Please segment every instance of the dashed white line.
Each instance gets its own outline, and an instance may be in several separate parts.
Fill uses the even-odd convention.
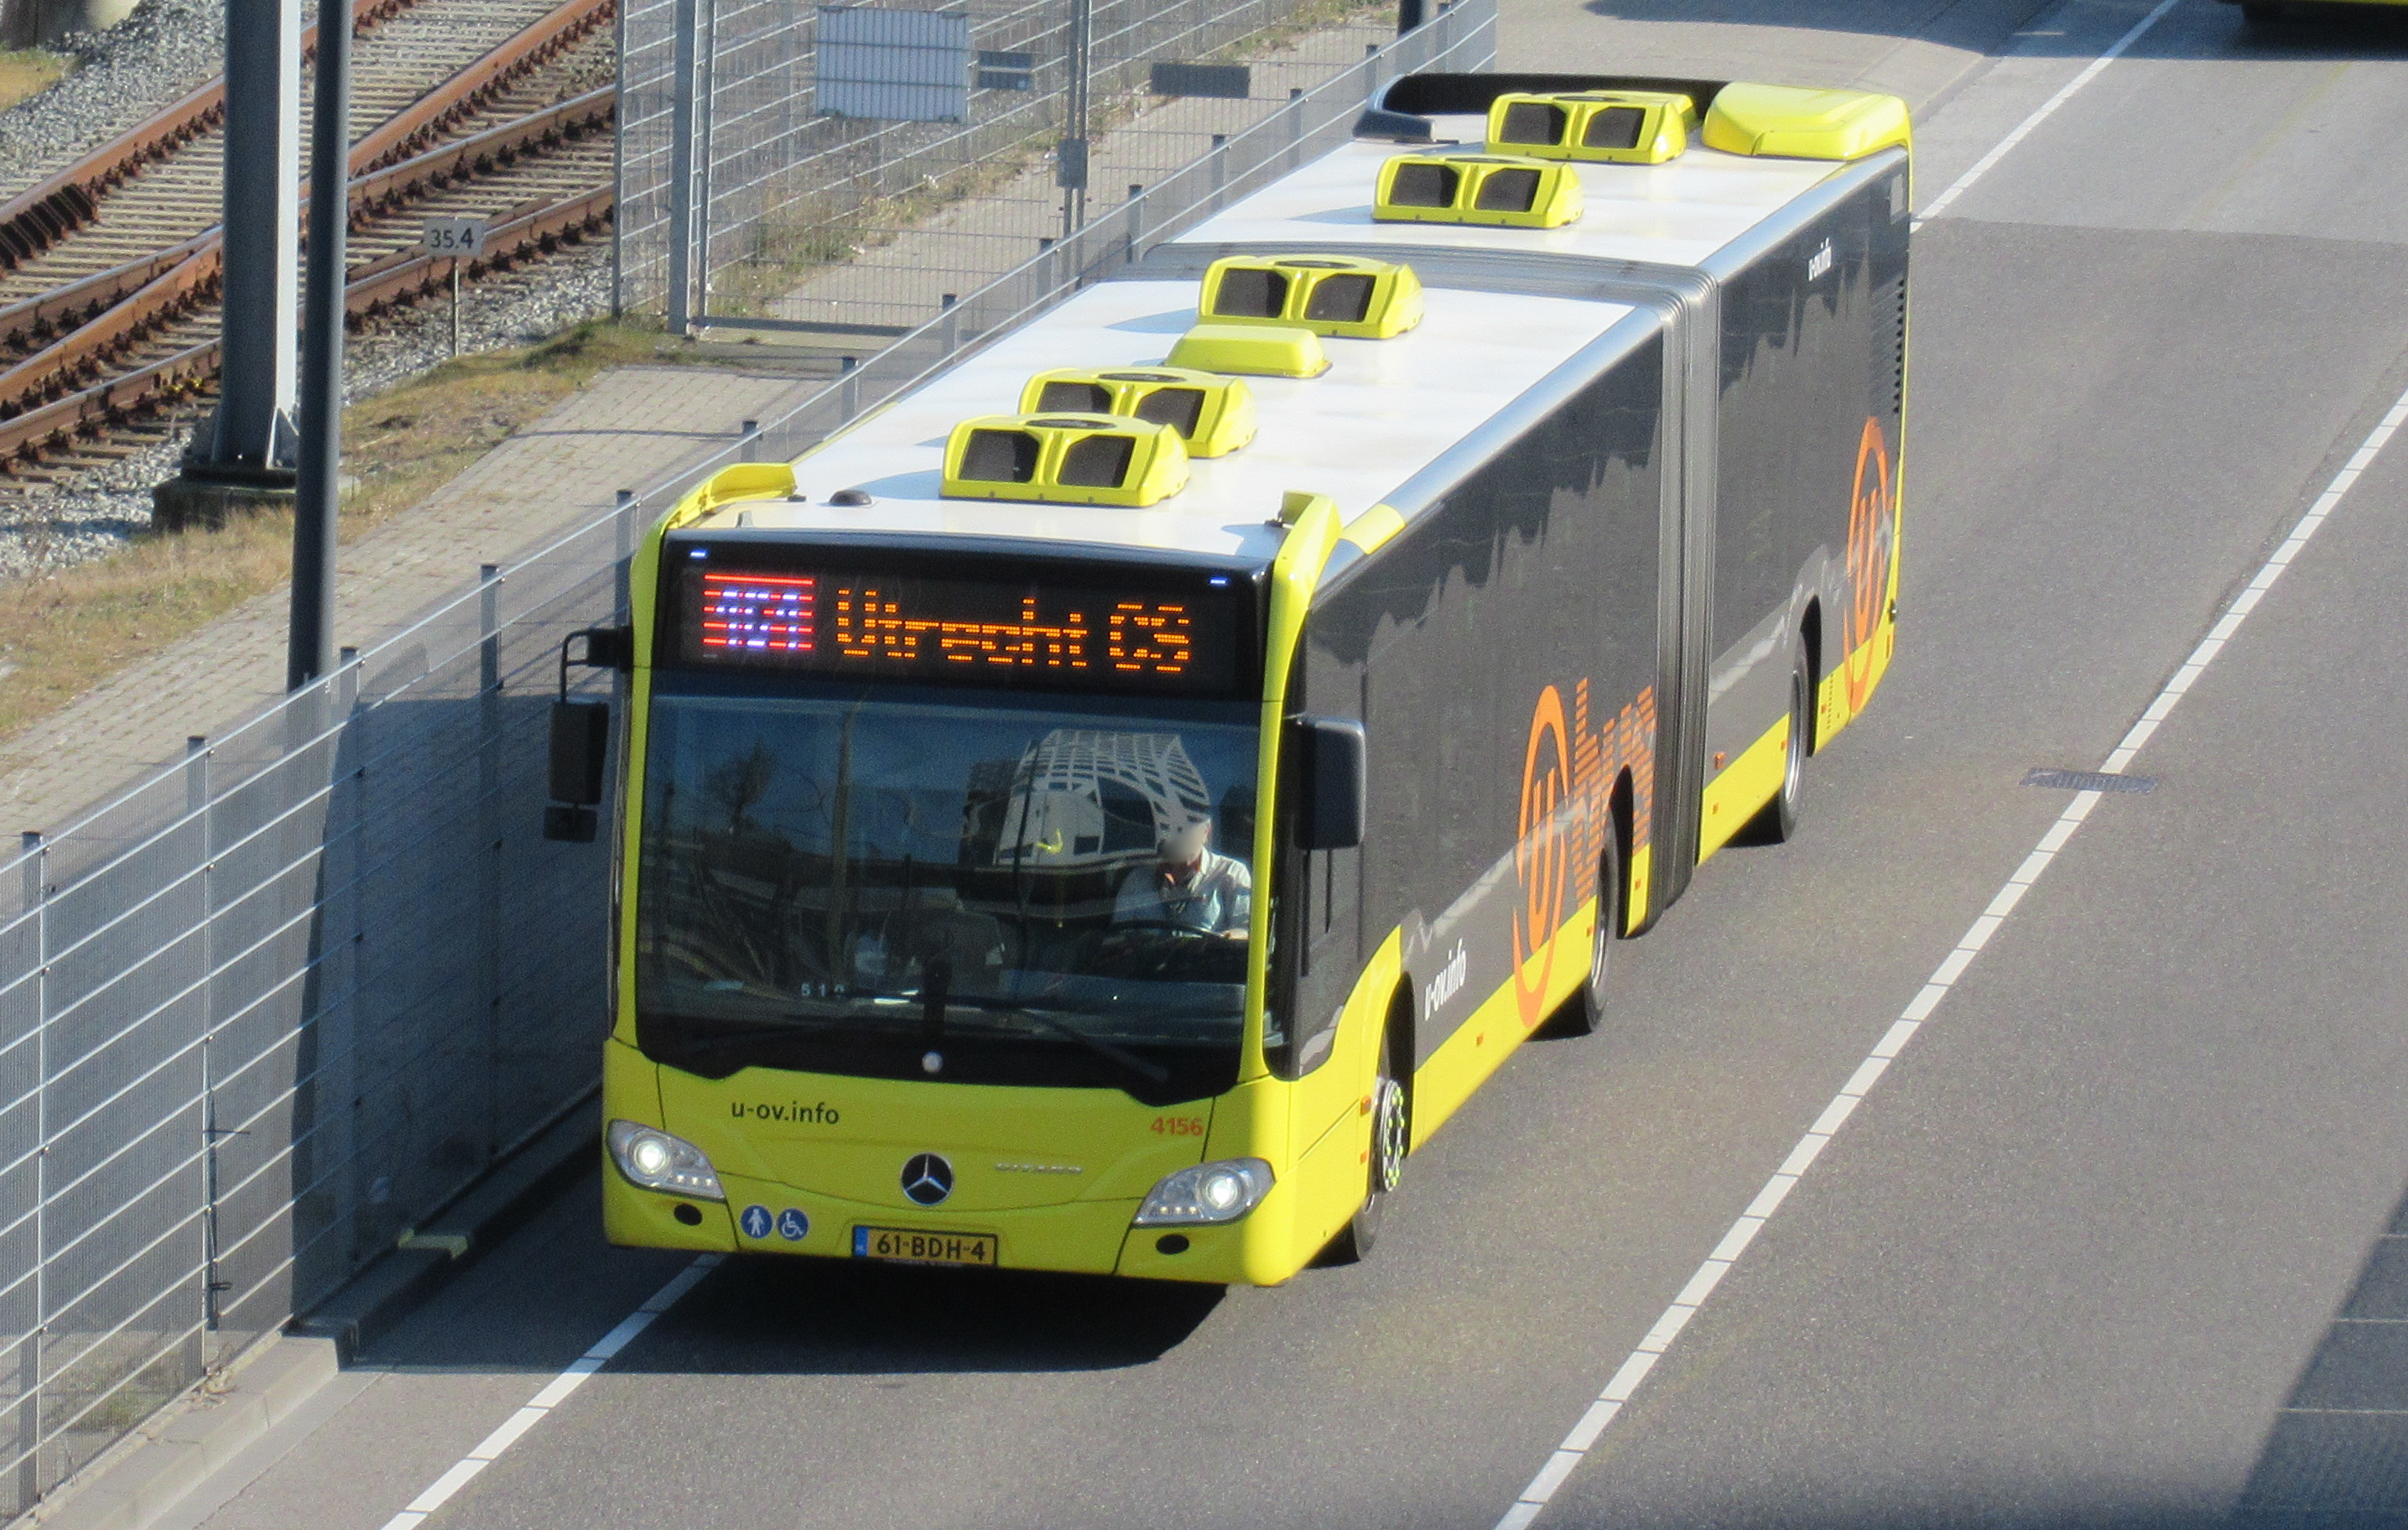
[[[1845,1083],[1620,1367],[1501,1519],[1495,1530],[1526,1530],[1603,1433],[1828,1143],[1952,988],[2015,906],[2087,818],[2101,794],[2088,791],[2078,793]],[[2408,421],[2408,393],[2404,392],[2180,667],[2099,768],[2105,772],[2122,772],[2218,653],[2380,451]]]
[[[1989,171],[2038,126],[2094,79],[2181,1],[2160,0],[2146,15],[2028,116],[1921,211],[1915,221],[1917,225],[1934,219]]]
[[[381,1530],[413,1530],[547,1416],[687,1293],[723,1259],[719,1254],[701,1254],[554,1379],[384,1524]]]

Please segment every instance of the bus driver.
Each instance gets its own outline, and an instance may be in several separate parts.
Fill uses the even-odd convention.
[[[1209,848],[1213,825],[1210,817],[1198,817],[1165,833],[1158,841],[1155,865],[1135,866],[1123,881],[1114,906],[1113,923],[1173,925],[1238,939],[1246,939],[1251,913],[1252,879],[1246,863]]]

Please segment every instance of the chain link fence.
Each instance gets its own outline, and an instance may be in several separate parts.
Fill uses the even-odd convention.
[[[0,1422],[13,1440],[0,1502],[22,1511],[235,1351],[322,1299],[523,1143],[591,1102],[609,1019],[606,939],[610,849],[543,840],[548,712],[562,638],[625,609],[628,557],[641,533],[707,475],[735,461],[790,457],[994,336],[1341,141],[1369,92],[1400,71],[1486,68],[1494,54],[1495,0],[1462,0],[943,310],[745,441],[481,579],[405,632],[221,737],[47,840],[32,836],[0,874]]]
[[[1187,163],[1366,56],[1395,34],[1395,0],[956,0],[943,10],[796,6],[789,0],[630,0],[621,75],[624,119],[617,232],[622,307],[664,314],[678,331],[695,323],[891,338],[937,314],[947,297],[980,286]],[[863,12],[875,10],[901,23],[953,21],[966,47],[898,40],[889,54],[820,36],[833,18],[861,35]],[[967,88],[873,86],[851,79],[891,61],[897,74],[927,67]],[[959,120],[921,122],[836,113],[844,110],[959,111]],[[694,82],[682,110],[676,84],[682,76]]]

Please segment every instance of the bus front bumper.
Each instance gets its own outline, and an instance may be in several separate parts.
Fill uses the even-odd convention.
[[[1217,1226],[1135,1227],[1136,1201],[1077,1202],[949,1216],[862,1205],[770,1181],[723,1175],[726,1203],[695,1199],[633,1186],[606,1159],[603,1184],[605,1233],[613,1245],[756,1254],[781,1254],[901,1263],[949,1264],[1002,1268],[1226,1283],[1258,1281],[1266,1272],[1248,1268],[1248,1226],[1269,1211],[1276,1220],[1278,1191],[1244,1221]],[[869,1236],[881,1232],[926,1235],[947,1258],[882,1260],[872,1249],[904,1241]]]

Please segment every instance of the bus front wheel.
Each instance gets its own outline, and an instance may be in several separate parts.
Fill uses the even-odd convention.
[[[1802,643],[1794,651],[1786,745],[1784,751],[1783,772],[1777,792],[1742,832],[1743,842],[1760,845],[1785,843],[1796,836],[1801,816],[1804,769],[1812,743],[1813,682],[1806,652]]]
[[[1383,1037],[1378,1070],[1373,1088],[1366,1195],[1363,1202],[1317,1263],[1328,1265],[1353,1264],[1368,1256],[1377,1241],[1386,1200],[1400,1181],[1410,1144],[1410,1101],[1398,1063],[1395,1034],[1391,1032]]]

